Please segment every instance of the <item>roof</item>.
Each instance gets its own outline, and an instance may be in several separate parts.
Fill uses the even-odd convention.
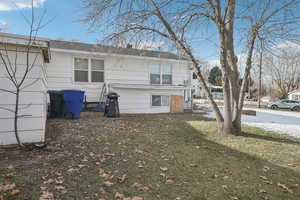
[[[0,38],[1,38],[0,42],[2,43],[6,42],[5,43],[17,44],[22,45],[27,44],[30,38],[29,36],[15,34],[0,32]],[[31,40],[34,40],[34,44],[31,45],[35,46],[46,47],[47,49],[48,45],[46,42],[47,42],[50,40],[46,38],[35,37],[34,39],[32,36]]]
[[[124,48],[94,44],[90,44],[78,42],[68,41],[55,40],[51,40],[50,43],[50,48],[68,50],[73,50],[90,52],[97,53],[105,53],[116,54],[134,56],[141,56],[159,58],[169,59],[182,60],[188,60],[182,56],[177,55],[169,52],[157,51],[147,50],[143,50],[131,48]]]
[[[295,90],[291,92],[288,93],[291,94],[296,94],[294,93],[300,94],[300,90]]]
[[[0,44],[7,44],[21,46],[27,46],[30,41],[30,47],[38,48],[42,49],[42,52],[45,62],[49,62],[50,60],[49,43],[49,39],[36,37],[34,39],[33,37],[31,38],[28,36],[13,34],[0,32]]]

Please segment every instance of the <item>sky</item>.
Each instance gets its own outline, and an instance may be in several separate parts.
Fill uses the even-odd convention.
[[[40,29],[38,36],[52,39],[63,38],[67,40],[79,40],[88,43],[94,43],[98,40],[103,39],[96,33],[90,33],[87,25],[80,21],[85,15],[86,10],[82,8],[83,4],[80,0],[34,0],[35,12],[39,14],[46,9],[47,13],[45,22],[51,21],[41,31]],[[29,27],[24,18],[24,16],[31,17],[31,0],[0,0],[0,28],[4,28],[5,32],[24,35],[28,35]],[[205,51],[201,53],[201,57],[204,57],[209,60],[213,60],[217,59],[217,54],[213,44],[203,41],[197,41],[202,43],[205,47]]]
[[[70,40],[74,39],[79,40],[83,42],[94,43],[98,37],[97,34],[88,33],[88,28],[85,24],[80,21],[84,15],[82,4],[80,0],[34,0],[36,12],[40,14],[43,10],[47,11],[45,20],[43,21],[46,23],[50,21],[44,28],[40,30],[38,36],[53,39],[60,38],[64,38]],[[30,16],[31,8],[31,0],[0,0],[0,27],[5,27],[5,32],[17,34],[28,35],[29,28],[27,23],[23,16]],[[15,9],[18,7],[20,9]]]
[[[40,30],[38,36],[53,39],[63,38],[67,40],[77,40],[88,43],[95,43],[102,40],[100,34],[88,32],[88,25],[81,21],[86,14],[87,10],[83,8],[83,3],[79,0],[34,0],[35,13],[40,15],[43,11],[47,10],[46,17],[43,21],[46,22],[50,21],[44,28]],[[24,17],[31,17],[31,0],[0,0],[0,30],[4,28],[5,32],[24,35],[28,35],[29,26]],[[218,56],[218,48],[216,32],[202,26],[199,32],[203,31],[208,37],[203,39],[199,38],[191,41],[194,54],[201,60],[208,61],[212,66],[219,65]],[[243,56],[242,51],[236,53]],[[237,49],[239,49],[239,45],[237,45]],[[194,33],[198,35],[198,32]]]

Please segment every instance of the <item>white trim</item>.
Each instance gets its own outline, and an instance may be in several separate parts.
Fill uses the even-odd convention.
[[[50,50],[54,52],[63,52],[67,53],[82,54],[98,56],[103,56],[120,57],[130,57],[138,59],[145,59],[145,58],[158,61],[173,61],[181,63],[191,64],[191,62],[187,60],[177,59],[159,58],[157,57],[141,56],[126,55],[122,54],[107,53],[95,52],[86,51],[76,50],[71,50],[65,49],[51,48],[50,46]]]
[[[112,83],[110,84],[112,88],[129,89],[141,89],[158,90],[179,90],[190,89],[190,87],[183,86],[179,85],[159,85],[141,84],[132,84],[116,83]]]

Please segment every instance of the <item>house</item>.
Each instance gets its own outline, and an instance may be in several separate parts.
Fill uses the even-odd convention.
[[[191,81],[192,71],[188,60],[175,54],[158,51],[141,50],[130,48],[121,48],[76,42],[53,40],[45,40],[49,46],[51,57],[50,63],[42,62],[40,64],[45,73],[45,81],[44,88],[39,88],[39,92],[44,95],[47,90],[77,89],[85,91],[86,101],[90,102],[99,101],[101,92],[104,86],[109,92],[116,92],[120,95],[119,104],[121,113],[158,113],[181,112],[185,109],[191,108]],[[47,103],[45,99],[31,99],[26,97],[27,103],[36,102],[45,109]],[[11,143],[13,142],[3,141],[5,137],[0,137],[0,144]],[[45,127],[45,120],[40,122],[40,126]],[[7,129],[0,128],[3,132]],[[29,120],[28,125],[33,124]],[[42,74],[40,73],[40,77],[42,80]],[[17,37],[15,34],[11,37]],[[43,114],[43,120],[46,115]],[[36,143],[36,140],[31,141]]]
[[[120,48],[75,42],[52,40],[50,43],[52,61],[46,67],[48,84],[48,88],[52,90],[71,89],[77,89],[85,91],[87,101],[99,101],[101,90],[105,83],[110,91],[117,92],[120,96],[119,101],[121,113],[167,113],[172,111],[172,96],[178,96],[182,97],[182,106],[181,111],[186,104],[186,109],[191,101],[190,92],[191,72],[188,61],[174,54],[165,52],[131,49],[133,48]],[[173,103],[178,105],[178,102]]]
[[[19,121],[18,125],[20,140],[25,143],[30,142],[40,142],[44,141],[45,125],[47,115],[46,104],[47,91],[48,89],[46,79],[46,71],[45,64],[50,61],[49,48],[49,43],[48,39],[40,38],[36,38],[34,46],[30,47],[29,58],[29,64],[34,66],[33,67],[28,74],[23,86],[24,86],[20,93],[20,101],[19,105],[20,109],[19,114]],[[15,91],[15,87],[12,82],[8,79],[8,75],[5,69],[3,60],[0,58],[0,145],[12,144],[16,143],[14,132],[14,113],[10,111],[14,109],[16,98],[15,94],[4,91],[4,90]],[[19,82],[25,71],[27,53],[24,49],[30,38],[23,36],[1,33],[0,34],[0,50],[3,54],[4,59],[8,62],[6,55],[7,53],[11,61],[10,66],[13,70],[16,65],[17,67],[16,77]]]
[[[192,83],[192,92],[194,97],[197,98],[206,98],[206,94],[203,88],[202,83],[197,79],[195,74],[193,74]],[[210,91],[212,94],[214,99],[223,99],[223,87],[221,86],[216,86],[209,83],[208,82],[208,86],[210,90]]]
[[[293,100],[300,101],[300,90],[295,90],[291,92],[288,94],[288,96],[289,100]]]

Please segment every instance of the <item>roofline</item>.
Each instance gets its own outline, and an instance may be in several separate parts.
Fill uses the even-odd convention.
[[[68,53],[83,54],[93,55],[106,56],[124,57],[129,57],[141,59],[148,58],[146,59],[159,60],[174,61],[179,62],[181,62],[192,63],[188,60],[184,59],[180,59],[164,58],[155,57],[145,56],[144,55],[140,56],[131,55],[121,54],[111,53],[95,52],[79,50],[74,50],[58,48],[51,48],[51,45],[50,48],[53,53],[54,52],[64,52]]]
[[[23,39],[28,40],[31,38],[28,36],[22,35],[9,33],[1,32],[0,33],[0,37],[7,37],[17,39]],[[43,41],[48,42],[50,41],[48,38],[36,37],[35,40]]]

